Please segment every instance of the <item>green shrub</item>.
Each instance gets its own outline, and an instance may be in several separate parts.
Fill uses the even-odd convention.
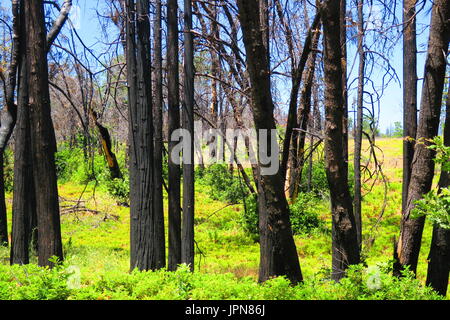
[[[57,266],[52,269],[44,268],[31,264],[22,266],[16,265],[12,266],[0,265],[0,300],[63,300],[69,298],[71,291],[68,286],[68,281],[71,275],[71,273],[61,266]]]
[[[246,188],[243,183],[239,178],[234,176],[228,169],[227,165],[223,164],[213,164],[204,170],[203,175],[203,179],[206,184],[211,188],[211,192],[210,196],[214,199],[224,201],[228,203],[233,204],[241,203],[247,195]]]
[[[325,222],[321,220],[318,214],[314,209],[317,205],[319,200],[315,196],[314,194],[308,193],[300,193],[295,203],[290,206],[290,218],[293,234],[310,234],[320,230],[324,230],[325,226]],[[250,234],[255,241],[259,238],[259,218],[257,200],[257,196],[249,196],[245,202],[245,210],[243,210],[241,215],[240,224],[245,231]]]
[[[321,159],[313,162],[312,168],[311,181],[311,188],[312,189],[308,190],[308,178],[310,169],[308,164],[305,164],[303,170],[301,183],[299,188],[301,192],[312,192],[319,196],[323,196],[329,194],[329,187],[326,172],[325,160]],[[348,182],[351,194],[352,192],[353,194],[354,176],[353,164],[349,162],[348,175]]]
[[[129,205],[130,194],[129,175],[125,173],[124,178],[120,179],[118,178],[106,180],[106,184],[108,193],[115,199],[117,200],[118,204],[123,205]]]
[[[259,214],[257,200],[257,195],[250,195],[245,201],[245,205],[244,209],[241,213],[239,223],[246,233],[248,233],[255,242],[259,240]]]
[[[325,225],[324,221],[320,219],[319,215],[314,210],[314,208],[317,204],[317,198],[311,193],[300,193],[295,202],[290,207],[290,217],[292,228],[294,234],[308,234],[313,232],[319,229],[323,229]]]

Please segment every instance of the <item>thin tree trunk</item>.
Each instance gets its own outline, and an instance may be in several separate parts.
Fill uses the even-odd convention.
[[[342,51],[341,59],[342,71],[341,78],[342,76],[342,88],[343,102],[344,110],[342,120],[343,118],[343,143],[344,165],[344,175],[348,178],[348,171],[349,151],[348,143],[349,139],[348,130],[348,104],[347,71],[347,31],[346,20],[347,4],[347,0],[340,0],[340,44]]]
[[[153,242],[155,247],[156,268],[164,268],[166,265],[165,240],[164,218],[163,195],[163,119],[163,92],[162,47],[162,7],[161,0],[156,0],[156,7],[154,29],[154,39],[155,43],[154,48],[155,86],[154,115],[154,139],[155,143],[154,150],[154,175],[155,179],[154,186],[154,197],[155,233]]]
[[[324,70],[325,92],[325,146],[326,170],[330,191],[332,218],[332,279],[338,281],[345,275],[345,270],[352,264],[358,264],[360,260],[353,206],[348,184],[347,173],[346,155],[345,151],[346,145],[344,136],[346,131],[344,118],[346,113],[345,100],[342,93],[344,89],[342,78],[343,73],[341,60],[343,55],[340,37],[343,26],[339,17],[341,10],[340,3],[336,1],[328,1],[322,5],[322,17],[324,32]]]
[[[173,132],[180,128],[179,86],[178,40],[178,6],[176,0],[168,0],[167,5],[167,26],[168,30],[167,49],[168,105],[169,148],[168,149],[169,155],[168,174],[169,224],[169,238],[168,269],[172,271],[176,270],[181,261],[181,232],[180,187],[180,166],[174,162],[171,155],[173,148],[177,145],[177,141],[172,141],[171,137]]]
[[[183,215],[182,238],[182,252],[181,262],[189,265],[191,270],[194,271],[194,195],[195,191],[194,186],[194,51],[193,36],[191,32],[192,28],[192,9],[191,0],[184,0],[184,41],[185,45],[184,58],[184,91],[183,120],[183,128],[190,133],[189,150],[183,150]]]
[[[442,228],[436,225],[433,228],[432,240],[428,260],[428,270],[427,274],[426,285],[431,287],[441,295],[446,296],[448,287],[450,267],[450,230]],[[444,146],[450,146],[450,84],[449,86],[446,104],[446,115],[444,129]],[[439,189],[450,187],[450,172],[442,170],[438,185]]]
[[[406,208],[410,178],[411,177],[412,163],[414,155],[414,148],[417,129],[417,58],[416,35],[416,12],[415,7],[418,0],[403,0],[403,24],[404,28],[403,33],[403,128],[404,132],[403,151],[403,171],[402,194],[402,207],[404,212]]]
[[[296,153],[292,155],[296,160],[294,163],[294,167],[291,168],[291,176],[290,191],[291,201],[295,201],[298,195],[301,178],[305,160],[305,151],[306,131],[308,128],[309,119],[311,112],[311,105],[312,89],[316,67],[317,50],[320,37],[320,32],[321,24],[319,19],[316,24],[316,18],[313,24],[314,29],[311,29],[312,39],[308,43],[308,47],[303,48],[311,52],[308,63],[304,86],[301,93],[300,104],[300,109],[298,113],[298,128],[302,130],[295,135],[298,136],[296,149]]]
[[[438,133],[446,66],[446,54],[448,50],[450,33],[448,21],[450,17],[450,3],[446,0],[436,0],[433,4],[427,57],[425,67],[424,80],[422,92],[420,114],[416,140],[422,142],[416,144],[414,154],[412,171],[409,186],[406,208],[402,215],[400,236],[397,248],[399,263],[401,268],[409,266],[411,271],[416,272],[425,218],[423,217],[415,219],[410,217],[411,210],[415,208],[415,202],[420,199],[431,190],[435,164],[433,160],[436,152],[427,148],[429,139],[433,139]]]
[[[364,40],[365,35],[363,10],[364,4],[364,0],[358,0],[357,4],[358,18],[358,55],[359,59],[358,80],[357,105],[357,115],[354,139],[355,142],[354,147],[354,179],[355,183],[354,188],[354,210],[357,234],[358,243],[360,250],[362,243],[362,215],[361,209],[362,195],[361,191],[362,187],[361,176],[361,157],[363,128],[363,114],[365,71],[365,63]]]
[[[289,216],[289,209],[284,192],[283,181],[280,171],[273,175],[266,175],[261,171],[259,187],[259,197],[264,199],[259,201],[260,217],[260,260],[259,281],[265,281],[274,276],[285,275],[293,284],[302,281],[302,275],[291,227]],[[260,139],[260,130],[270,131],[275,129],[275,123],[273,113],[273,103],[271,91],[269,64],[267,52],[263,38],[263,32],[260,23],[259,15],[257,10],[258,0],[238,0],[239,19],[242,27],[247,58],[247,66],[252,86],[251,87],[253,113],[255,126]],[[269,153],[276,151],[268,149]],[[269,133],[268,137],[273,138]],[[264,203],[265,207],[260,206]]]

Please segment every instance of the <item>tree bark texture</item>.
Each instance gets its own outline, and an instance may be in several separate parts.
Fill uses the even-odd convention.
[[[180,166],[174,162],[170,155],[177,142],[171,139],[172,133],[176,130],[180,128],[180,101],[179,89],[178,34],[178,6],[176,0],[168,0],[167,5],[167,60],[168,104],[168,118],[169,140],[168,150],[169,154],[168,175],[168,206],[169,216],[168,220],[169,226],[169,241],[168,264],[168,269],[172,271],[176,270],[181,261],[181,202],[180,177],[181,173]]]
[[[341,29],[343,28],[340,17],[341,7],[339,1],[327,1],[322,6],[321,10],[324,33],[324,70],[325,92],[325,147],[326,171],[330,192],[332,216],[332,279],[339,281],[345,274],[345,270],[352,264],[356,264],[360,262],[359,250],[353,206],[348,184],[347,173],[345,133],[346,134],[344,117],[346,113],[345,100],[343,95],[342,62]]]
[[[431,190],[435,164],[433,160],[435,156],[435,151],[428,148],[429,143],[428,139],[433,139],[438,133],[446,67],[446,54],[448,50],[450,33],[449,25],[450,13],[450,3],[446,0],[438,0],[433,3],[430,31],[422,92],[420,113],[416,139],[416,143],[406,205],[402,215],[400,236],[397,248],[399,263],[402,268],[409,266],[411,271],[416,272],[421,243],[425,217],[414,219],[409,215],[415,206],[415,202],[423,197],[423,195]]]
[[[289,215],[289,209],[284,192],[283,180],[279,171],[276,175],[260,175],[259,196],[264,198],[260,204],[260,260],[259,281],[265,281],[274,276],[285,275],[293,284],[302,281],[302,274],[292,232]],[[242,27],[247,58],[247,67],[251,83],[252,106],[255,126],[257,131],[275,129],[275,123],[273,113],[273,103],[271,91],[269,63],[262,30],[257,9],[258,5],[258,0],[238,0],[239,19]],[[265,208],[261,208],[261,204],[265,203]]]

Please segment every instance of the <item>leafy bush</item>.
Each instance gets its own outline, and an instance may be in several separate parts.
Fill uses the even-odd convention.
[[[313,161],[311,179],[311,189],[312,190],[308,191],[308,178],[310,169],[308,164],[303,168],[302,179],[300,186],[300,192],[312,192],[318,196],[323,196],[329,193],[329,187],[327,178],[326,174],[326,170],[325,161],[322,159],[317,161]],[[353,193],[354,183],[354,175],[353,164],[349,162],[348,177],[348,182],[351,194]]]
[[[128,205],[129,203],[130,194],[129,175],[125,173],[124,178],[121,179],[117,178],[111,180],[111,179],[106,180],[106,184],[108,193],[115,199],[117,200],[118,204],[123,205]]]
[[[254,195],[248,197],[245,201],[245,205],[244,209],[241,214],[239,222],[245,232],[247,232],[255,242],[259,240],[259,214],[257,201],[257,197]]]
[[[321,220],[318,214],[313,210],[319,201],[314,194],[308,193],[300,193],[295,203],[290,206],[290,218],[292,229],[294,234],[311,234],[318,230],[323,230],[325,227],[325,222]],[[245,204],[245,209],[241,216],[240,223],[244,230],[250,234],[256,241],[259,237],[259,218],[257,200],[256,196],[247,197]]]
[[[242,202],[247,195],[245,187],[238,177],[233,176],[228,169],[227,165],[223,164],[213,164],[204,170],[203,175],[203,179],[206,184],[211,188],[211,197],[216,200],[219,200],[234,204]]]
[[[68,281],[71,275],[71,273],[61,266],[57,266],[52,269],[42,268],[31,264],[22,266],[16,265],[12,266],[0,265],[0,300],[62,300],[66,299],[70,296],[71,292],[68,286]]]
[[[322,221],[317,213],[313,209],[317,203],[317,199],[314,194],[308,193],[300,193],[298,197],[294,203],[290,206],[290,217],[292,228],[294,234],[308,234],[313,232],[319,229],[323,229],[325,225],[324,221]]]

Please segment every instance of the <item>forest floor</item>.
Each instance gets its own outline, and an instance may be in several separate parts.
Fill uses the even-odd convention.
[[[73,183],[65,183],[60,186],[62,234],[66,265],[76,268],[80,274],[82,286],[87,286],[101,280],[106,273],[127,273],[129,269],[129,208],[119,205],[106,193],[91,183],[86,186]],[[196,185],[195,227],[196,247],[195,272],[207,274],[219,274],[232,273],[237,279],[246,278],[257,279],[259,256],[259,246],[248,233],[244,231],[239,222],[242,205],[231,205],[211,199],[207,185]],[[363,234],[365,263],[370,266],[391,261],[393,253],[393,237],[398,236],[401,211],[402,139],[378,139],[378,156],[387,179],[387,194],[385,210],[380,220],[379,217],[384,203],[385,185],[379,181],[375,184],[370,192],[365,192],[363,203]],[[312,278],[329,271],[331,263],[331,238],[329,232],[318,232],[307,235],[296,235],[295,239],[304,279]],[[431,227],[428,222],[425,227],[418,268],[417,276],[421,283],[425,281],[429,248],[431,237]],[[328,229],[331,229],[329,203],[326,196],[314,209],[326,223]],[[12,199],[10,193],[7,197],[7,207],[11,209]],[[7,251],[0,251],[1,259],[7,261]],[[9,209],[9,226],[11,226],[11,213]],[[167,199],[165,194],[165,207],[167,210]]]

